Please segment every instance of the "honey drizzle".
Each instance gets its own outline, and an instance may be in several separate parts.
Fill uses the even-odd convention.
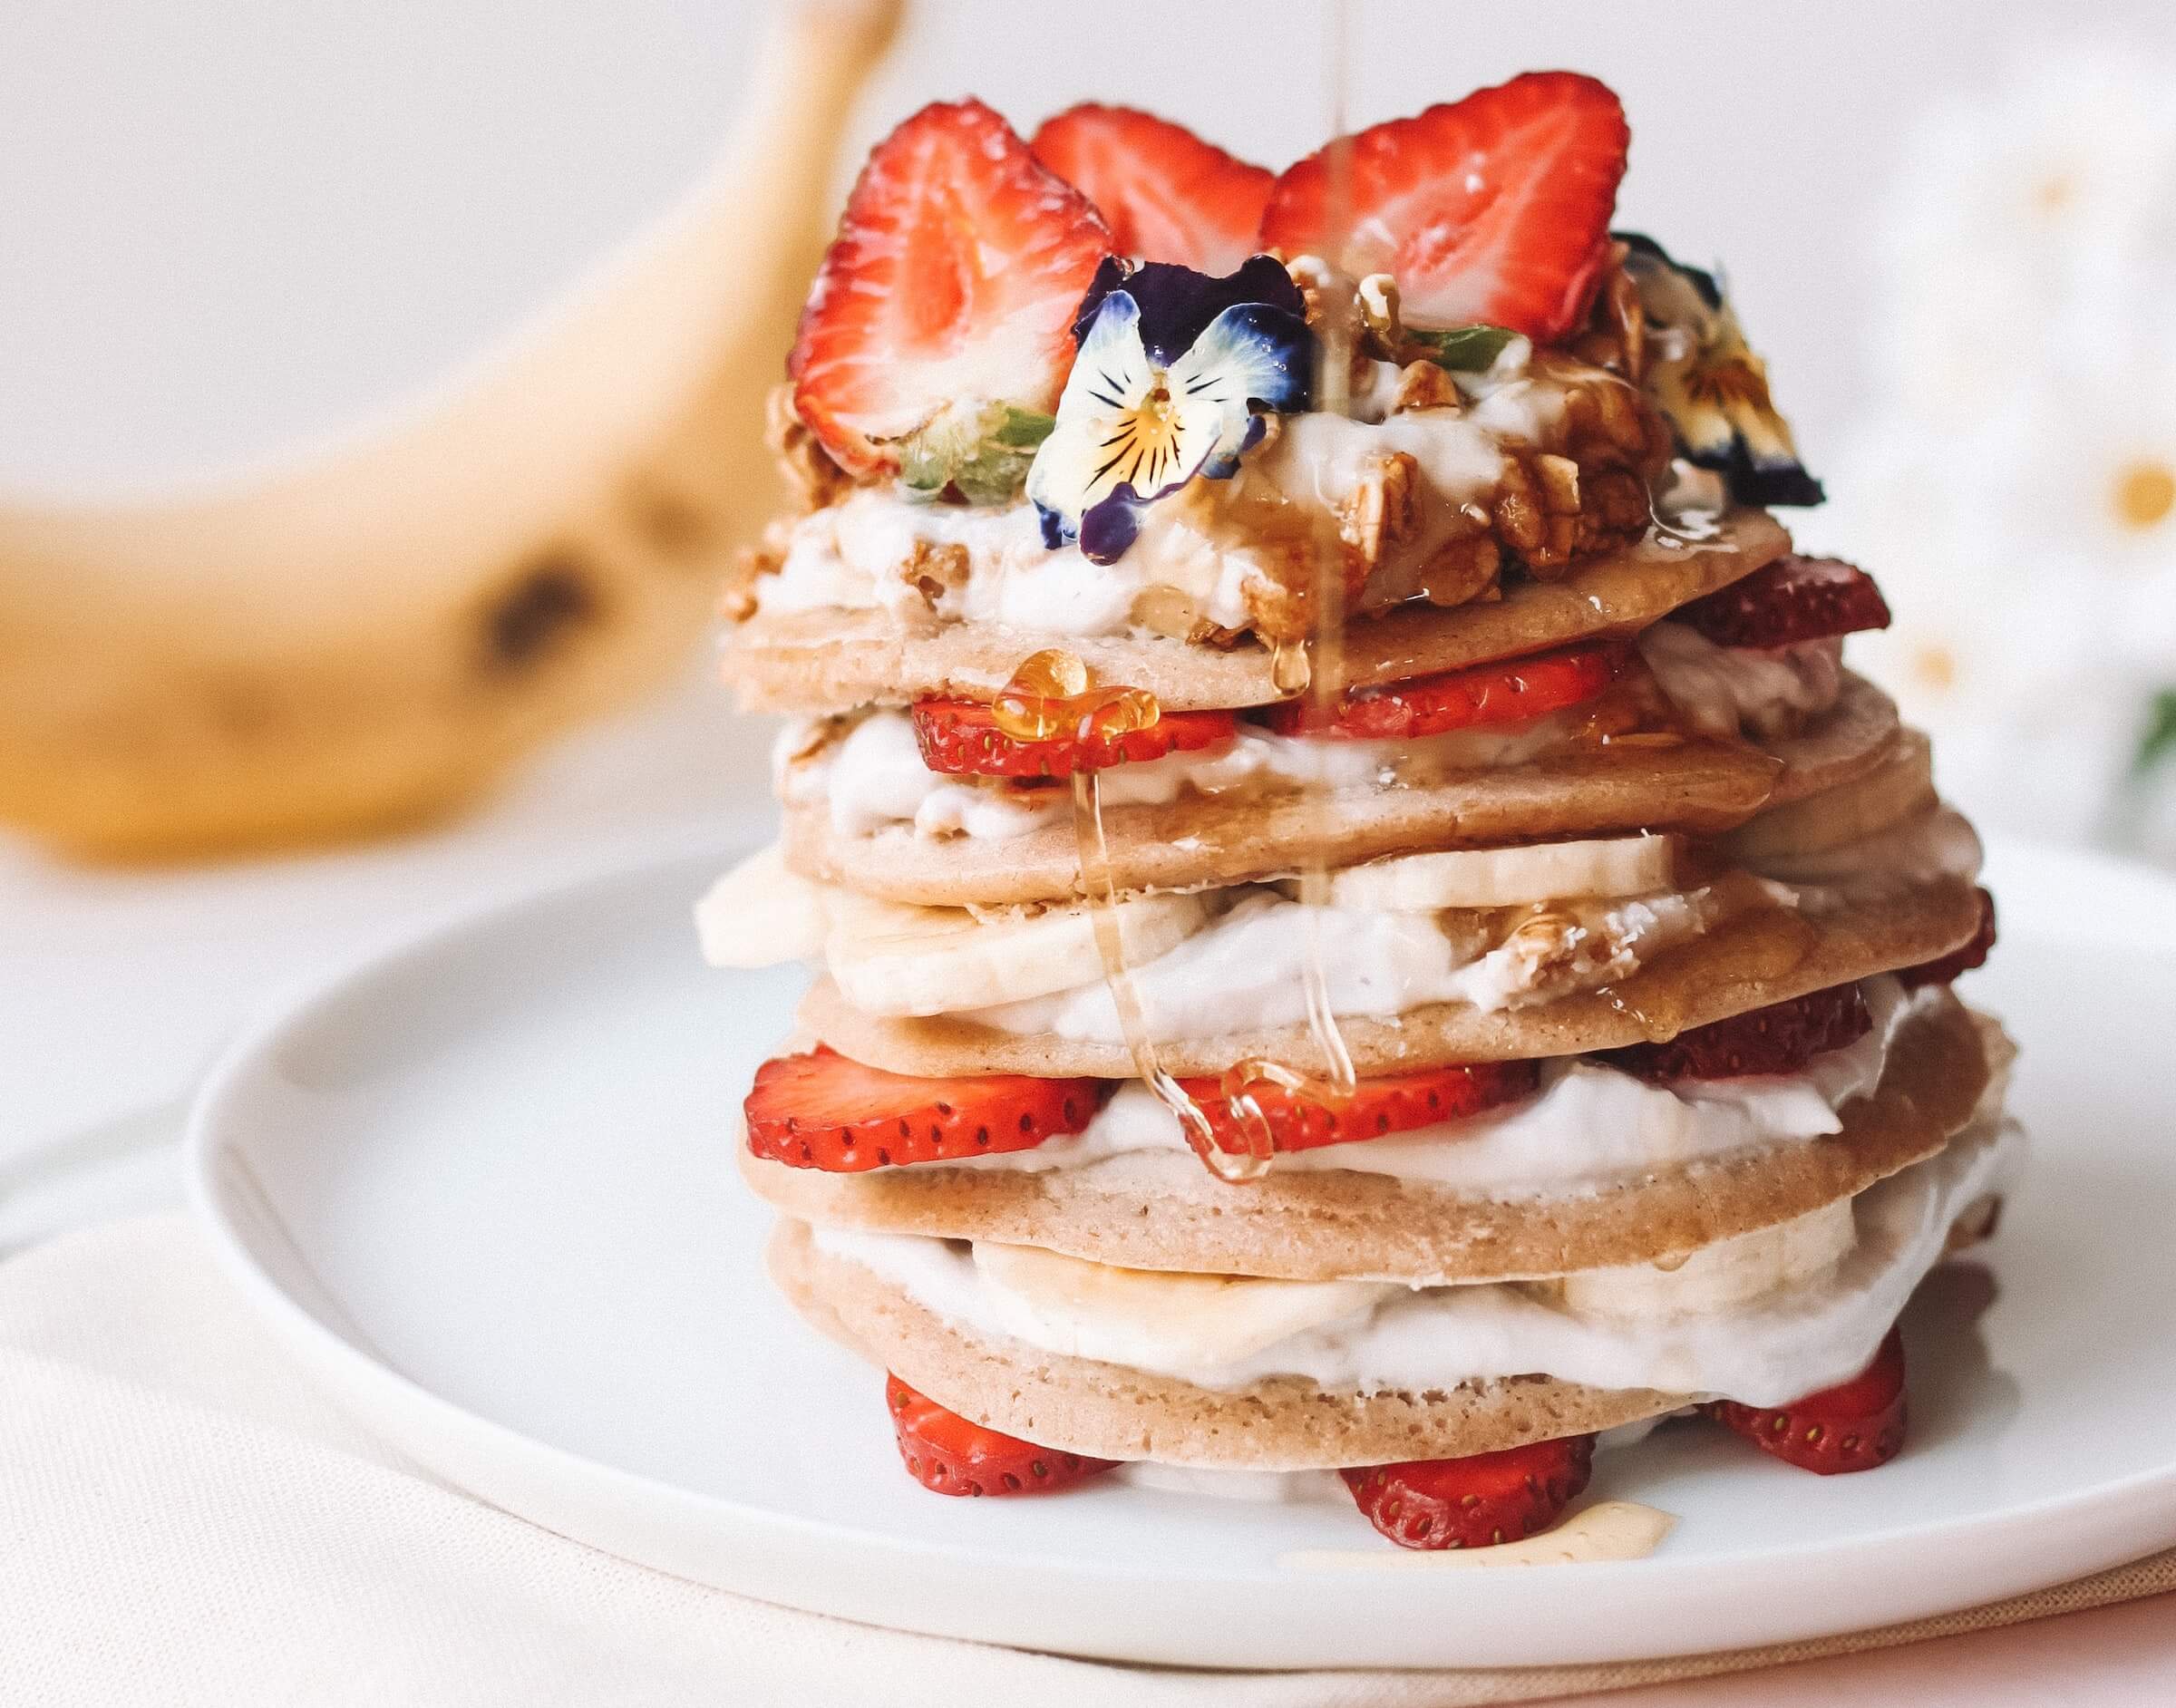
[[[1115,917],[1116,888],[1095,769],[1076,765],[1072,777],[1075,845],[1099,955],[1123,1035],[1139,1077],[1178,1120],[1191,1149],[1217,1179],[1237,1185],[1267,1174],[1275,1155],[1274,1132],[1255,1092],[1263,1084],[1324,1104],[1344,1103],[1356,1090],[1356,1072],[1334,1014],[1321,950],[1321,913],[1329,897],[1327,850],[1335,821],[1326,782],[1311,779],[1308,791],[1320,808],[1297,878],[1308,941],[1303,973],[1308,1030],[1326,1070],[1319,1078],[1260,1055],[1241,1059],[1223,1073],[1219,1088],[1246,1149],[1235,1153],[1219,1145],[1209,1115],[1162,1066]],[[1154,697],[1137,688],[1091,692],[1084,666],[1064,653],[1044,653],[1027,659],[994,707],[994,722],[1025,739],[1048,739],[1073,717],[1082,734],[1151,727],[1161,714]],[[1335,524],[1326,516],[1316,522],[1309,640],[1277,642],[1270,657],[1271,685],[1286,699],[1306,693],[1318,716],[1331,714],[1345,687],[1345,562]],[[1333,213],[1350,206],[1351,151],[1343,119],[1347,35],[1345,0],[1333,0],[1326,13],[1332,142],[1326,150],[1326,205]],[[1316,410],[1351,414],[1351,329],[1346,316],[1332,315],[1318,335],[1313,404]]]

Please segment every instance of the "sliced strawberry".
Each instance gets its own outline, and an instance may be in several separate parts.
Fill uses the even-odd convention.
[[[1597,697],[1619,678],[1630,655],[1626,644],[1611,641],[1472,667],[1464,670],[1348,692],[1328,723],[1322,722],[1311,700],[1296,699],[1268,707],[1260,716],[1265,725],[1279,733],[1332,739],[1411,739],[1469,728],[1520,723]]]
[[[1598,1053],[1599,1060],[1651,1083],[1792,1073],[1818,1055],[1851,1043],[1871,1029],[1871,1014],[1857,984],[1828,988],[1685,1031],[1666,1043],[1645,1043]]]
[[[1889,626],[1892,616],[1872,577],[1842,560],[1788,556],[1672,613],[1672,620],[1687,623],[1713,643],[1732,647],[1771,648]]]
[[[990,705],[976,702],[930,700],[916,703],[910,713],[922,759],[928,770],[947,773],[1015,778],[1068,778],[1077,770],[1101,770],[1122,763],[1152,760],[1176,751],[1197,751],[1231,739],[1238,723],[1233,713],[1221,711],[1164,713],[1149,727],[1122,733],[1066,733],[1043,740],[1022,740],[997,727]]]
[[[1994,898],[1984,887],[1976,890],[1980,910],[1978,925],[1972,937],[1956,951],[1934,960],[1898,971],[1895,975],[1907,990],[1913,990],[1928,985],[1950,983],[1963,973],[1984,965],[1996,940],[1996,917]]]
[[[1422,1549],[1479,1548],[1515,1541],[1549,1528],[1589,1482],[1595,1438],[1591,1434],[1565,1437],[1463,1458],[1416,1461],[1345,1470],[1341,1473],[1361,1511],[1384,1536],[1404,1548]]]
[[[1329,1106],[1268,1084],[1249,1092],[1269,1126],[1276,1150],[1289,1152],[1370,1139],[1463,1119],[1533,1093],[1538,1085],[1538,1063],[1530,1060],[1442,1067],[1359,1080],[1352,1098]],[[1208,1117],[1218,1149],[1242,1155],[1250,1149],[1243,1121],[1234,1114],[1217,1078],[1195,1078],[1178,1081]]]
[[[1112,1468],[1117,1462],[1046,1449],[973,1422],[931,1401],[888,1373],[885,1397],[893,1420],[900,1454],[908,1470],[928,1490],[952,1496],[1009,1495],[1049,1491]]]
[[[1072,318],[1111,241],[1103,222],[1081,194],[1041,167],[1003,118],[977,101],[925,106],[876,147],[860,174],[802,314],[789,365],[798,414],[840,464],[859,476],[897,470],[899,441],[920,428],[945,405],[1001,403],[1045,412],[1054,410],[1074,354]]]
[[[1176,264],[1212,276],[1229,275],[1258,249],[1258,232],[1276,175],[1236,159],[1176,123],[1134,109],[1084,102],[1052,117],[1035,134],[1029,145],[1039,162],[1082,191],[1104,218],[1118,252],[1139,259]]]
[[[1860,1374],[1839,1385],[1817,1392],[1780,1408],[1756,1408],[1722,1400],[1707,1406],[1709,1415],[1773,1455],[1796,1466],[1824,1475],[1870,1470],[1894,1458],[1903,1446],[1907,1419],[1904,1354],[1899,1332],[1892,1327],[1870,1363]]]
[[[1563,72],[1530,73],[1409,118],[1374,126],[1349,139],[1348,166],[1331,159],[1336,142],[1289,167],[1278,180],[1262,221],[1262,243],[1289,259],[1306,252],[1322,257],[1355,277],[1386,271],[1398,282],[1404,318],[1416,325],[1448,327],[1479,323],[1506,326],[1546,343],[1580,325],[1608,261],[1609,221],[1627,160],[1630,133],[1617,96],[1593,78]],[[1347,177],[1345,218],[1336,218],[1338,174]]]
[[[743,1106],[751,1153],[792,1166],[846,1172],[1029,1150],[1054,1135],[1078,1133],[1094,1118],[1109,1086],[1096,1079],[996,1075],[942,1079],[912,1077],[868,1067],[821,1045],[810,1053],[772,1059],[760,1067]]]

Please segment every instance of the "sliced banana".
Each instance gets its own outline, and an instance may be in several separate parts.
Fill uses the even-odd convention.
[[[1379,859],[1334,873],[1330,881],[1330,901],[1334,906],[1384,912],[1422,912],[1451,907],[1493,907],[1573,898],[1615,898],[1672,888],[1679,840],[1666,834],[1633,836],[1489,849],[1433,852]]]
[[[830,924],[830,888],[789,870],[781,846],[774,843],[751,855],[720,878],[696,905],[695,917],[704,959],[720,967],[757,968],[822,956]]]
[[[1139,1367],[1169,1369],[1229,1365],[1292,1336],[1357,1314],[1403,1289],[1395,1284],[1359,1281],[1312,1282],[1141,1270],[1100,1264],[1033,1247],[976,1243],[973,1257],[986,1296],[1006,1331],[1051,1350]]]
[[[1856,1237],[1852,1200],[1844,1198],[1794,1219],[1702,1247],[1672,1270],[1651,1265],[1611,1266],[1576,1273],[1543,1286],[1568,1309],[1585,1315],[1627,1319],[1661,1317],[1718,1311],[1827,1273],[1852,1249]]]
[[[1758,814],[1729,836],[1723,845],[1730,854],[1747,863],[1814,854],[1864,839],[1936,806],[1929,739],[1918,730],[1901,730],[1889,756],[1871,772],[1830,790]]]
[[[995,909],[915,907],[836,889],[830,893],[831,924],[823,953],[832,977],[848,1002],[869,1014],[893,1016],[924,1016],[975,1009],[1054,994],[1101,979],[1104,970],[1096,942],[1093,911],[1085,904],[1018,907]],[[1170,951],[1202,927],[1209,910],[1200,895],[1162,893],[1119,899],[1112,910],[1127,961],[1137,966]]]

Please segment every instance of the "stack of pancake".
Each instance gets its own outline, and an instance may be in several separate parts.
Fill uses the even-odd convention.
[[[808,495],[733,596],[725,671],[748,705],[796,713],[778,749],[783,834],[724,878],[699,915],[706,953],[729,966],[808,958],[820,969],[780,1053],[748,1093],[741,1167],[780,1216],[772,1268],[811,1320],[888,1372],[908,1468],[933,1489],[982,1494],[1056,1488],[1112,1466],[1338,1472],[1393,1540],[1443,1548],[1510,1540],[1551,1523],[1584,1484],[1596,1438],[1700,1407],[1772,1452],[1820,1471],[1870,1468],[1903,1442],[1902,1354],[1893,1325],[1923,1275],[1957,1243],[1989,1229],[2016,1136],[2000,1109],[2008,1046],[1950,991],[1993,940],[1970,827],[1937,799],[1926,742],[1841,665],[1841,637],[1887,612],[1859,570],[1794,556],[1783,527],[1750,500],[1808,501],[1755,359],[1707,276],[1616,236],[1551,319],[1510,301],[1448,335],[1416,313],[1416,281],[1295,226],[1307,176],[1261,174],[1260,249],[1153,252],[1142,115],[1092,108],[1038,132],[1032,154],[987,109],[932,108],[872,157],[805,321],[777,441]],[[987,490],[991,444],[916,484],[929,435],[837,382],[840,324],[884,233],[946,184],[949,207],[984,208],[942,151],[966,131],[993,172],[978,255],[1016,238],[1022,185],[1086,250],[1059,321],[1071,377],[1045,378],[1018,461],[1030,468]],[[1315,373],[1277,408],[1251,381],[1240,426],[1155,493],[1138,480],[1068,494],[1061,449],[1093,407],[1163,408],[1127,383],[1110,339],[1139,320],[1150,386],[1184,396],[1191,352],[1155,330],[1175,292],[1208,293],[1192,352],[1241,321],[1285,329]],[[1588,80],[1538,76],[1400,124],[1459,122],[1505,138],[1489,170],[1516,178],[1533,102],[1585,120]],[[927,354],[885,350],[887,385]]]

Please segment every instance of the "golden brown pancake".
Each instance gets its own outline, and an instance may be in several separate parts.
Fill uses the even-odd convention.
[[[1277,701],[1270,650],[1249,639],[1228,649],[1162,636],[1083,637],[980,623],[905,623],[886,611],[824,608],[751,618],[727,633],[721,671],[746,711],[823,713],[933,697],[989,698],[1030,655],[1054,646],[1084,661],[1097,684],[1146,688],[1169,710],[1248,706]],[[1739,510],[1724,519],[1712,540],[1686,541],[1656,533],[1627,551],[1590,559],[1552,582],[1521,581],[1499,598],[1451,608],[1410,606],[1350,624],[1343,649],[1346,681],[1355,686],[1409,678],[1548,649],[1596,636],[1633,633],[1680,606],[1734,581],[1787,552],[1789,537],[1764,511]]]
[[[1589,1053],[1663,1036],[1811,992],[1938,958],[1968,942],[1980,924],[1977,892],[1967,880],[1941,878],[1864,897],[1851,896],[1792,917],[1758,913],[1734,919],[1662,956],[1615,988],[1489,1013],[1463,1004],[1432,1004],[1392,1019],[1345,1018],[1339,1025],[1355,1066],[1365,1074],[1459,1062],[1524,1059]],[[827,977],[814,985],[799,1010],[799,1024],[849,1057],[893,1072],[927,1077],[1008,1072],[1044,1076],[1133,1077],[1137,1069],[1122,1044],[1005,1033],[958,1016],[887,1018],[867,1015],[845,1002]],[[1199,1037],[1157,1039],[1162,1065],[1178,1074],[1219,1073],[1239,1060],[1258,1056],[1319,1071],[1322,1053],[1304,1025]]]
[[[1989,1064],[1971,1016],[1949,995],[1900,1027],[1880,1086],[1843,1108],[1841,1132],[1730,1153],[1568,1196],[1503,1199],[1355,1170],[1279,1171],[1244,1186],[1219,1183],[1190,1152],[1134,1152],[1078,1169],[1026,1171],[924,1164],[859,1174],[829,1173],[753,1158],[737,1142],[744,1178],[785,1216],[818,1224],[1033,1246],[1127,1267],[1305,1279],[1384,1278],[1413,1283],[1495,1281],[1562,1275],[1578,1269],[1678,1259],[1703,1246],[1804,1215],[1935,1153],[1969,1118],[1989,1078]]]

